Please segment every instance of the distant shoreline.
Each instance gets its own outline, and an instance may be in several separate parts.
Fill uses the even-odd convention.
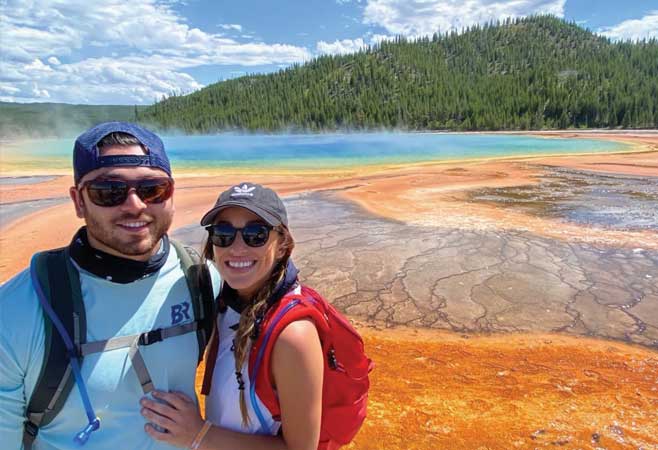
[[[466,131],[444,130],[407,130],[382,128],[369,130],[343,130],[321,131],[313,133],[293,132],[265,132],[261,133],[232,131],[220,131],[213,133],[197,133],[187,134],[179,133],[169,134],[165,131],[154,130],[158,135],[174,137],[179,136],[210,136],[228,134],[239,136],[260,135],[267,136],[288,135],[292,136],[303,135],[360,134],[383,133],[453,134],[462,134],[466,135],[475,134],[532,135],[593,134],[611,135],[658,134],[658,128],[650,129],[611,129],[605,128],[546,130],[480,130]],[[62,136],[52,135],[48,136],[26,137],[19,136],[5,137],[0,137],[0,145],[7,144],[12,144],[20,142],[56,139],[68,139],[75,140],[78,134]]]
[[[13,185],[34,184],[49,181],[55,178],[57,176],[49,175],[30,175],[28,176],[0,176],[0,185]]]

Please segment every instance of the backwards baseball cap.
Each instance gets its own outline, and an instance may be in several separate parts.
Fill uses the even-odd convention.
[[[257,215],[272,226],[277,226],[282,224],[287,227],[288,222],[286,209],[282,201],[275,191],[258,184],[247,182],[243,182],[228,189],[220,194],[213,208],[206,213],[201,220],[201,225],[206,226],[212,224],[215,218],[220,211],[232,206],[236,206],[244,208],[252,212]]]
[[[144,166],[157,168],[162,170],[171,176],[170,164],[162,140],[152,132],[136,124],[124,122],[106,122],[95,126],[85,132],[76,139],[73,154],[74,178],[76,184],[88,173],[98,168],[116,166]],[[134,136],[143,146],[146,150],[146,155],[116,155],[100,156],[98,144],[103,138],[116,131]]]

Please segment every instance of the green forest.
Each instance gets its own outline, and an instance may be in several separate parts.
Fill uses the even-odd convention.
[[[101,122],[117,120],[122,121],[136,121],[137,111],[141,110],[144,106],[106,105],[74,105],[59,103],[22,103],[0,102],[0,136],[4,138],[23,137],[37,138],[42,137],[66,137],[75,136],[89,127]]]
[[[461,33],[440,34],[415,40],[401,38],[383,42],[351,55],[319,57],[303,65],[296,65],[269,75],[251,75],[217,83],[186,96],[173,96],[137,112],[139,121],[162,130],[173,129],[190,133],[205,133],[225,130],[256,131],[302,131],[365,130],[387,128],[406,130],[508,130],[586,128],[658,128],[658,41],[613,42],[576,25],[551,16],[537,16],[472,27]]]

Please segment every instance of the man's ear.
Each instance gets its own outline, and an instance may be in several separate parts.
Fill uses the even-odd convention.
[[[69,192],[70,197],[73,202],[76,212],[77,217],[81,219],[85,217],[84,214],[84,207],[85,209],[84,201],[82,196],[82,192],[74,186],[71,186]]]
[[[174,202],[175,184],[172,187],[172,194],[170,198],[171,202],[171,208],[172,214],[175,213],[176,210]]]

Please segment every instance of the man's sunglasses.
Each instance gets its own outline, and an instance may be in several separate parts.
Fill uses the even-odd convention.
[[[225,248],[231,246],[235,240],[238,231],[239,231],[245,244],[251,247],[260,247],[266,244],[269,238],[269,234],[273,227],[265,224],[259,223],[248,224],[242,228],[237,228],[228,223],[222,223],[213,225],[206,227],[212,244],[216,246]]]
[[[171,178],[160,177],[162,178],[151,178],[128,181],[124,180],[101,179],[97,179],[84,182],[80,187],[81,190],[86,188],[89,198],[95,205],[103,207],[114,207],[123,204],[126,200],[131,190],[134,189],[137,196],[146,204],[161,203],[167,200],[172,196],[174,183]]]

